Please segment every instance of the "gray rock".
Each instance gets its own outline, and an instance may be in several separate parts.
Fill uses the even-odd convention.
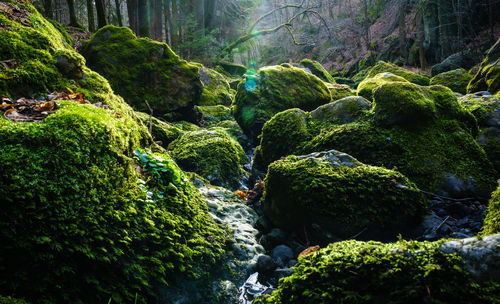
[[[303,159],[313,159],[316,161],[324,161],[328,162],[331,167],[337,167],[346,166],[350,168],[354,168],[363,164],[353,157],[345,153],[334,150],[329,151],[321,152],[316,152],[306,155],[298,156],[298,158]]]
[[[256,268],[257,272],[261,273],[262,274],[268,274],[277,268],[277,264],[273,259],[273,258],[268,255],[259,255],[257,259],[257,263]]]
[[[270,232],[263,237],[266,241],[266,242],[265,246],[263,243],[263,246],[270,249],[271,248],[276,246],[280,244],[286,243],[288,239],[289,238],[287,233],[283,230],[279,228],[273,228]],[[261,238],[261,242],[262,244],[262,240]]]
[[[272,258],[279,264],[283,266],[286,265],[291,260],[295,258],[294,254],[291,248],[285,245],[277,245],[272,251]],[[282,262],[280,264],[279,260],[280,261]]]
[[[446,196],[453,197],[460,197],[466,195],[475,194],[481,197],[485,195],[475,187],[477,183],[473,177],[469,176],[466,180],[459,178],[455,175],[451,173],[447,173],[442,184],[441,185],[439,190],[439,194]]]
[[[331,122],[339,124],[345,124],[357,121],[362,111],[370,110],[372,106],[370,101],[360,96],[350,96],[345,98],[329,103],[319,107],[311,112],[312,119],[318,120],[322,122]]]
[[[440,251],[447,253],[456,253],[461,256],[466,266],[466,268],[476,280],[483,281],[487,280],[500,281],[500,234],[496,234],[480,238],[476,237],[459,240],[450,241],[443,243],[440,247]]]

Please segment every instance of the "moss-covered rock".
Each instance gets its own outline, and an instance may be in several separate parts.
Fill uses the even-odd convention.
[[[500,172],[500,99],[490,96],[492,95],[484,96],[472,94],[468,94],[459,98],[459,102],[475,116],[478,122],[480,128],[480,132],[476,140],[483,148],[487,154],[489,159],[492,161],[497,171]]]
[[[483,235],[488,235],[493,234],[500,233],[500,184],[499,187],[493,192],[490,200],[483,227],[481,233]]]
[[[373,100],[373,90],[383,84],[390,82],[409,82],[405,78],[398,76],[388,72],[384,72],[376,75],[374,77],[366,78],[358,85],[357,90],[357,94],[369,100]]]
[[[352,90],[348,85],[340,84],[335,84],[327,83],[327,86],[332,96],[333,101],[341,99],[350,96],[354,96],[356,95],[356,91]]]
[[[240,144],[228,134],[222,130],[212,129],[214,130],[203,130],[185,133],[178,139],[170,144],[169,149],[172,155],[183,170],[188,171],[192,171],[209,180],[212,184],[229,188],[238,188],[241,178],[244,173],[242,167],[245,161],[245,154]]]
[[[237,122],[238,122],[246,134],[254,141],[260,133],[263,125],[267,121],[275,114],[281,111],[291,108],[299,108],[305,110],[311,110],[323,104],[330,102],[331,98],[330,92],[324,82],[315,76],[307,73],[303,70],[298,68],[287,68],[280,66],[271,66],[262,68],[254,75],[249,75],[245,82],[240,83],[233,107],[233,113]]]
[[[314,75],[318,77],[322,80],[326,82],[334,84],[335,83],[336,83],[334,78],[330,75],[320,63],[314,60],[308,59],[302,59],[299,63],[306,68]]]
[[[385,84],[375,90],[375,101],[372,111],[361,110],[355,121],[345,124],[341,120],[309,119],[309,112],[300,115],[307,118],[297,125],[296,120],[289,118],[290,113],[278,113],[263,129],[261,143],[256,152],[254,163],[264,171],[267,165],[283,156],[303,154],[334,149],[350,154],[366,164],[396,168],[423,189],[429,191],[439,191],[453,196],[472,195],[487,197],[495,186],[493,182],[497,175],[484,150],[473,140],[479,131],[474,116],[459,104],[455,95],[450,89],[440,86],[420,87],[410,83],[395,82]],[[452,183],[460,179],[460,187]],[[301,135],[287,137],[287,133]],[[335,115],[326,113],[326,118]]]
[[[467,93],[472,93],[482,91],[488,91],[494,95],[500,91],[500,38],[488,52],[486,57],[483,61],[479,70],[472,80],[470,82],[467,88]]]
[[[462,94],[466,94],[467,86],[472,79],[472,75],[469,74],[466,70],[462,69],[453,70],[439,74],[431,78],[430,85],[442,85],[447,87],[454,91]]]
[[[463,51],[451,55],[441,62],[431,67],[431,75],[433,76],[453,70],[462,68],[468,70],[472,68],[475,64],[474,56],[468,51]]]
[[[149,129],[151,120],[151,135],[156,142],[160,141],[162,146],[166,147],[173,141],[179,137],[183,132],[183,131],[172,124],[158,119],[154,117],[152,117],[148,114],[140,112],[136,112],[137,117],[141,120],[144,125]]]
[[[380,73],[388,72],[394,74],[403,78],[410,82],[420,85],[426,86],[429,85],[430,79],[426,76],[420,75],[407,70],[397,66],[393,64],[382,61],[380,61],[369,70],[366,76],[368,78],[373,77]]]
[[[265,214],[275,223],[303,236],[305,228],[307,232],[307,237],[310,241],[323,243],[350,237],[365,229],[367,234],[362,237],[380,239],[392,238],[414,225],[422,218],[426,204],[426,199],[408,179],[398,172],[382,168],[365,165],[348,155],[337,151],[332,150],[303,156],[290,156],[270,164],[265,180],[265,197],[264,206]],[[401,219],[394,222],[394,218]]]
[[[170,48],[167,44],[154,41],[144,38],[137,38],[131,30],[125,27],[105,26],[95,33],[92,38],[82,51],[87,60],[89,66],[107,78],[114,90],[122,96],[136,111],[149,112],[145,99],[147,100],[153,109],[155,115],[160,116],[164,115],[168,118],[179,118],[188,119],[194,105],[200,100],[203,89],[203,85],[200,79],[199,72],[202,65],[190,63],[180,59]]]
[[[0,304],[27,304],[29,303],[23,300],[19,299],[18,299],[8,296],[9,297],[0,296]]]
[[[372,108],[371,102],[360,96],[350,96],[319,107],[311,112],[311,118],[316,121],[313,123],[326,124],[345,124],[354,122],[362,118],[364,114]]]
[[[234,120],[231,112],[231,108],[221,105],[215,106],[195,106],[196,118],[198,125],[205,128],[209,128],[215,126],[219,123],[223,121],[230,120]]]
[[[434,243],[426,242],[402,241],[386,244],[375,242],[362,242],[350,240],[331,244],[327,247],[302,258],[291,276],[281,280],[276,291],[269,295],[260,297],[254,302],[259,304],[284,303],[324,304],[329,303],[483,303],[494,303],[500,290],[497,282],[492,281],[480,282],[475,280],[468,271],[463,259],[455,254],[442,252],[440,245],[442,241]]]
[[[228,82],[224,76],[214,70],[202,67],[198,73],[203,86],[203,90],[200,101],[198,103],[199,105],[204,106],[225,105],[230,106],[234,98],[234,91],[230,87]]]
[[[239,77],[243,76],[246,72],[248,68],[245,66],[240,64],[223,61],[220,61],[217,67],[219,67],[226,73],[233,76]]]
[[[14,4],[0,2],[0,37],[2,41],[1,58],[15,59],[16,64],[0,72],[0,94],[14,98],[31,96],[44,97],[52,91],[62,91],[66,86],[95,105],[83,104],[71,100],[59,101],[59,109],[40,122],[15,122],[7,119],[0,112],[0,161],[2,165],[0,180],[8,186],[0,189],[2,213],[0,219],[0,294],[15,295],[34,303],[99,303],[132,301],[136,296],[138,303],[152,302],[157,287],[166,285],[185,276],[202,277],[223,253],[225,232],[210,216],[199,194],[183,176],[182,172],[167,154],[138,153],[134,161],[134,152],[142,148],[155,147],[145,127],[138,119],[131,107],[112,91],[106,79],[84,66],[83,58],[64,45],[64,37],[27,2],[21,1]],[[59,55],[72,59],[81,72],[81,78],[69,79],[70,73],[55,66]]]

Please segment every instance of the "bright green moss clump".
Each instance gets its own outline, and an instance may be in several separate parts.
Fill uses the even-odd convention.
[[[373,90],[383,84],[390,82],[409,82],[402,77],[394,75],[394,74],[385,72],[387,73],[382,73],[378,74],[373,77],[367,78],[361,82],[358,86],[357,91],[358,95],[363,97],[369,100],[372,100],[373,94]]]
[[[473,280],[466,270],[460,257],[453,254],[445,254],[439,250],[440,242],[432,243],[402,241],[386,244],[374,242],[345,241],[331,244],[327,247],[304,257],[294,269],[295,271],[290,277],[280,280],[277,290],[270,295],[259,297],[255,304],[290,304],[294,303],[309,304],[344,303],[495,303],[497,288],[491,288],[489,283],[478,283]]]
[[[307,73],[303,70],[298,68],[288,68],[280,66],[271,66],[262,68],[253,76],[248,76],[246,82],[240,83],[233,107],[233,113],[237,122],[238,122],[246,134],[254,141],[260,133],[263,125],[267,121],[275,114],[281,111],[291,108],[299,108],[305,110],[311,110],[323,104],[330,102],[331,98],[330,92],[324,82],[315,76]]]
[[[245,160],[244,152],[240,144],[224,131],[215,129],[213,130],[203,130],[185,133],[178,139],[170,144],[169,149],[180,167],[187,171],[192,171],[207,179],[215,185],[222,186],[229,188],[237,188],[243,172],[242,166]]]
[[[430,85],[442,85],[447,87],[451,89],[455,92],[461,93],[462,94],[466,94],[467,86],[472,79],[472,75],[471,75],[464,69],[458,69],[446,72],[437,75],[431,78]]]
[[[333,84],[327,83],[327,86],[332,96],[332,101],[338,100],[349,96],[353,96],[356,95],[356,91],[352,90],[348,85],[340,84]]]
[[[370,69],[366,77],[369,78],[373,77],[380,73],[388,72],[394,74],[403,78],[410,82],[420,85],[426,86],[429,85],[429,78],[426,76],[420,75],[399,67],[393,64],[382,61],[380,61]]]
[[[234,119],[231,113],[231,108],[221,105],[215,106],[195,106],[196,118],[198,124],[203,127],[207,128],[212,127],[223,121],[230,120],[234,120]]]
[[[326,82],[334,84],[335,83],[336,83],[334,78],[330,75],[320,63],[314,60],[308,59],[303,59],[298,63],[311,71],[311,73],[318,77],[322,80]]]
[[[225,106],[230,106],[234,98],[234,90],[231,89],[225,77],[221,74],[214,70],[206,68],[201,68],[199,73],[200,79],[203,85],[203,91],[201,95],[201,98],[198,104],[202,106],[227,105]]]
[[[500,92],[500,38],[495,44],[488,52],[487,56],[483,61],[481,65],[480,69],[468,85],[467,90],[468,93],[472,93],[480,91],[488,91],[494,95]]]
[[[264,172],[267,165],[283,156],[293,154],[297,155],[333,149],[347,153],[367,164],[389,168],[395,168],[413,181],[421,188],[428,191],[441,191],[450,195],[475,195],[486,197],[495,188],[496,173],[484,150],[473,140],[478,133],[476,120],[471,113],[461,106],[451,90],[442,86],[420,87],[410,83],[392,82],[383,85],[375,90],[375,101],[371,112],[366,110],[367,103],[356,103],[358,110],[356,115],[344,120],[343,107],[323,106],[314,111],[316,119],[306,119],[304,124],[298,125],[283,113],[277,114],[263,130],[261,143],[256,152],[255,163],[262,164]],[[464,182],[459,190],[449,184],[454,178]],[[292,140],[285,134],[302,134],[307,136],[292,136]],[[309,113],[302,113],[303,117],[309,117]]]
[[[176,139],[181,135],[183,131],[172,124],[164,121],[162,121],[145,113],[139,112],[135,112],[137,116],[148,129],[149,131],[150,125],[150,118],[151,120],[151,126],[152,136],[155,141],[161,141],[161,145],[166,148],[170,143]]]
[[[198,263],[211,265],[222,252],[223,232],[207,214],[206,207],[196,190],[183,178],[180,170],[171,160],[166,171],[153,171],[142,158],[138,164],[144,169],[142,178],[135,172],[136,166],[131,158],[134,150],[149,142],[148,137],[143,138],[143,126],[126,116],[120,116],[116,112],[68,101],[63,102],[59,110],[40,123],[18,123],[2,120],[0,128],[0,160],[2,164],[0,179],[10,186],[0,188],[2,214],[0,220],[0,240],[3,245],[0,250],[0,293],[21,295],[34,303],[74,303],[107,302],[111,297],[115,303],[131,301],[137,292],[141,303],[152,297],[156,284],[167,284],[182,275],[202,275]],[[168,159],[168,155],[156,155],[156,159]]]
[[[112,26],[106,26],[97,31],[82,52],[86,58],[89,66],[107,78],[114,90],[138,111],[149,112],[145,100],[147,100],[153,109],[155,115],[162,115],[175,116],[172,118],[188,118],[194,104],[198,102],[202,93],[203,87],[199,77],[199,72],[201,65],[192,64],[180,59],[166,44],[153,41],[143,38],[138,39],[130,29],[125,27],[120,28]]]
[[[488,235],[493,234],[500,233],[500,185],[493,193],[491,199],[489,203],[488,209],[481,234],[484,235]]]
[[[400,173],[383,168],[364,165],[344,154],[333,150],[300,157],[290,156],[270,164],[265,180],[265,199],[264,206],[266,215],[274,222],[302,236],[307,228],[309,241],[323,243],[352,236],[367,228],[365,237],[379,239],[392,238],[419,221],[425,209],[426,201],[424,197],[410,181]]]

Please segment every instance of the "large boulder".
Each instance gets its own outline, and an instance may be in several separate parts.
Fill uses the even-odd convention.
[[[183,131],[174,125],[170,123],[156,118],[149,114],[141,112],[135,112],[136,115],[142,122],[147,128],[151,130],[151,135],[155,141],[161,145],[161,146],[166,147],[173,141],[179,137],[183,132]]]
[[[429,78],[426,76],[420,75],[416,73],[410,71],[397,66],[391,63],[389,63],[382,61],[380,61],[367,72],[366,78],[370,78],[375,76],[381,73],[388,72],[401,77],[408,81],[416,84],[425,86],[429,85]]]
[[[0,189],[0,244],[0,294],[14,295],[34,303],[86,303],[127,302],[135,298],[138,303],[154,302],[156,288],[167,285],[182,277],[205,276],[224,251],[225,233],[223,227],[214,222],[199,194],[167,154],[146,152],[140,148],[157,149],[143,124],[139,122],[131,107],[112,91],[107,80],[86,67],[83,58],[63,43],[64,37],[27,2],[0,3],[0,40],[11,42],[2,44],[2,57],[15,59],[17,66],[2,71],[0,79],[2,93],[15,99],[33,94],[40,99],[20,99],[16,103],[3,98],[0,114],[0,161],[2,165],[0,179],[7,186]],[[59,54],[73,60],[81,73],[81,78],[67,78],[80,76],[55,67]],[[66,86],[75,92],[61,92]],[[24,118],[15,122],[12,117]],[[49,94],[54,89],[58,94]]]
[[[201,81],[203,85],[203,89],[200,101],[197,103],[202,106],[208,106],[223,105],[230,106],[234,98],[234,90],[231,89],[229,84],[225,77],[221,74],[214,70],[202,67],[199,72],[199,76]]]
[[[264,125],[261,141],[254,158],[254,165],[264,172],[267,165],[284,156],[292,154],[298,155],[333,149],[348,153],[364,163],[377,166],[394,167],[414,182],[422,189],[452,196],[475,195],[486,198],[496,186],[494,182],[497,174],[484,151],[474,140],[478,133],[477,123],[473,115],[459,104],[455,95],[450,89],[440,86],[422,87],[406,82],[389,82],[374,90],[374,103],[371,111],[359,109],[352,122],[346,123],[334,118],[339,117],[336,112],[314,111],[333,116],[330,122],[321,115],[320,120],[311,118],[312,113],[297,110],[278,113]]]
[[[454,53],[441,62],[431,67],[431,74],[433,77],[439,74],[444,73],[449,71],[464,68],[462,69],[468,70],[472,68],[475,64],[473,55],[468,51],[464,51],[462,52]]]
[[[376,75],[372,77],[366,78],[358,85],[357,90],[357,95],[361,96],[369,100],[373,100],[373,90],[383,84],[390,82],[409,82],[404,78],[388,72],[384,72]]]
[[[363,238],[386,239],[393,238],[416,225],[423,216],[426,205],[426,199],[410,181],[400,173],[383,168],[365,165],[345,153],[333,150],[300,156],[290,156],[270,164],[265,180],[265,198],[264,202],[265,214],[276,224],[288,229],[312,242],[328,243],[333,240],[345,239],[364,231]]]
[[[500,234],[480,239],[475,238],[460,241],[434,242],[399,241],[394,243],[362,242],[352,240],[330,244],[325,248],[302,257],[290,277],[281,280],[276,291],[269,295],[259,297],[255,302],[259,304],[297,303],[310,304],[345,303],[496,303],[500,290],[498,283],[498,261],[500,254]]]
[[[277,113],[290,108],[299,108],[305,110],[312,110],[321,105],[330,102],[331,98],[330,92],[324,82],[315,76],[307,73],[302,69],[291,67],[290,68],[279,66],[270,66],[259,69],[255,75],[248,75],[245,82],[240,83],[233,106],[233,113],[237,122],[238,122],[244,131],[251,139],[255,141],[260,133],[263,125]]]
[[[447,87],[454,91],[462,94],[466,94],[467,86],[472,79],[472,75],[469,74],[466,70],[462,69],[453,70],[441,73],[431,78],[430,85],[442,85]]]
[[[488,91],[493,94],[500,92],[500,38],[491,48],[488,52],[481,65],[480,69],[468,85],[467,90],[468,93],[473,93],[481,91]]]
[[[480,128],[480,132],[476,139],[479,145],[484,149],[488,156],[488,157],[493,163],[497,171],[500,172],[500,96],[494,97],[484,92],[481,92],[477,94],[468,94],[459,98],[459,102],[475,116],[478,122]]]
[[[238,188],[241,182],[241,178],[244,173],[242,166],[245,162],[245,154],[240,144],[227,133],[220,129],[213,129],[209,130],[203,130],[184,133],[182,136],[170,144],[168,148],[176,161],[183,170],[194,172],[209,180],[212,184],[229,188]]]

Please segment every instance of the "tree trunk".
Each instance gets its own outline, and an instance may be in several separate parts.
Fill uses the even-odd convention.
[[[43,1],[44,9],[44,15],[46,18],[53,19],[54,17],[53,4],[53,0],[45,0]]]
[[[408,56],[407,52],[406,39],[406,16],[407,0],[401,0],[400,8],[399,27],[399,42],[400,54],[405,61],[406,61]]]
[[[120,0],[115,0],[116,11],[118,22],[118,24],[121,28],[123,25],[122,16],[120,8]]]
[[[70,18],[69,24],[70,26],[77,27],[79,26],[77,21],[76,16],[74,0],[67,0],[68,7],[69,11],[69,20]]]
[[[436,0],[428,0],[424,1],[423,8],[424,34],[425,43],[426,47],[426,52],[429,56],[428,58],[431,63],[438,63],[441,54],[439,40],[439,22],[437,16],[437,4]]]
[[[157,40],[162,37],[162,0],[150,0],[150,4],[151,24],[150,23],[151,31],[151,35],[154,40]]]
[[[137,14],[138,8],[137,10],[138,5],[137,0],[127,0],[127,7],[129,22],[129,26],[132,30],[134,33],[138,34],[138,12]]]
[[[172,23],[171,30],[171,47],[176,51],[178,50],[179,38],[179,34],[180,28],[178,25],[178,17],[177,0],[171,0],[172,7],[171,10],[171,25]]]
[[[170,36],[169,34],[172,27],[171,23],[170,10],[170,0],[165,0],[163,4],[164,23],[165,41],[167,44],[171,45],[171,41]]]
[[[427,63],[424,45],[424,34],[423,13],[423,7],[419,7],[418,6],[416,19],[417,23],[417,41],[419,52],[419,56],[420,66],[423,70],[427,69]]]
[[[104,5],[104,1],[102,0],[95,0],[96,6],[97,18],[98,28],[102,28],[102,27],[106,26],[107,22],[106,23],[106,18]]]
[[[215,21],[214,23],[216,13],[217,1],[218,0],[206,0],[205,3],[205,15],[204,20],[205,18],[205,23],[204,27],[207,29],[211,30],[215,28]]]
[[[149,25],[150,21],[148,8],[148,0],[138,0],[138,26],[139,24],[138,32],[139,36],[144,37],[150,37],[150,29]]]
[[[95,32],[95,23],[94,16],[93,1],[91,0],[86,0],[87,8],[88,26],[88,28],[91,33]]]

